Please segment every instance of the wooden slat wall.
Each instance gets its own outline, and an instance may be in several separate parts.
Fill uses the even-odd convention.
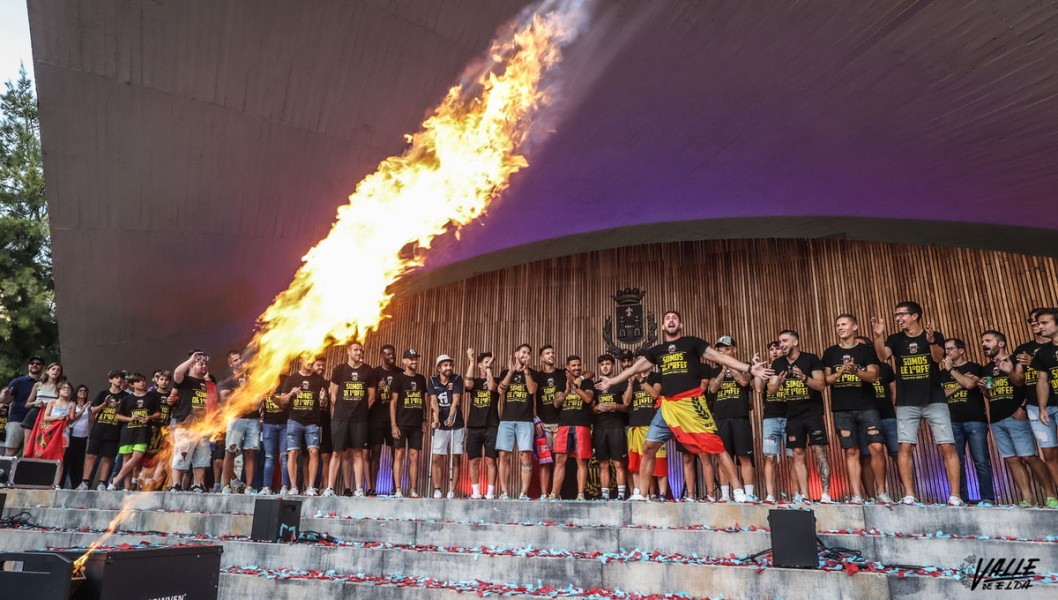
[[[467,346],[501,355],[523,341],[535,347],[552,342],[561,356],[577,353],[591,360],[605,349],[601,333],[605,316],[613,313],[615,291],[630,286],[645,289],[644,308],[658,317],[669,307],[682,311],[687,333],[711,340],[728,333],[738,341],[742,359],[758,352],[766,358],[766,344],[784,327],[800,331],[803,350],[819,354],[835,341],[832,325],[835,315],[848,311],[860,316],[862,333],[869,335],[869,315],[883,316],[892,331],[891,309],[899,300],[914,299],[924,307],[926,319],[947,335],[961,337],[970,345],[970,360],[981,361],[978,332],[991,327],[1006,332],[1013,346],[1029,338],[1023,317],[1032,306],[1058,304],[1058,260],[991,251],[830,240],[727,240],[647,245],[600,251],[529,263],[395,299],[380,330],[366,341],[369,362],[374,362],[383,343],[416,348],[426,357],[422,369],[431,369],[436,354],[451,353],[462,373]],[[942,501],[949,494],[938,455],[925,427],[916,460],[920,499]],[[846,469],[836,438],[832,436],[829,455],[833,473],[832,494],[840,498],[847,492]],[[1012,481],[993,448],[992,459],[1000,502],[1014,502]],[[890,492],[899,493],[894,463],[890,462]],[[337,347],[330,352],[328,370],[345,356]],[[812,491],[817,496],[819,489],[813,466]],[[758,464],[758,489],[763,492],[762,470]],[[419,493],[426,493],[425,469]],[[971,491],[977,486],[971,468]],[[784,487],[789,472],[783,467]]]

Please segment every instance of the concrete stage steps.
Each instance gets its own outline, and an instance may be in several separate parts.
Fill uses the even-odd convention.
[[[496,593],[529,597],[561,590],[567,596],[598,587],[600,597],[619,596],[617,591],[640,594],[688,594],[695,597],[758,598],[838,597],[903,598],[931,592],[954,598],[981,598],[953,575],[969,557],[1038,559],[1037,573],[1058,573],[1058,511],[1045,509],[896,506],[811,505],[823,543],[852,550],[884,565],[920,565],[925,571],[858,572],[759,568],[746,558],[771,546],[767,515],[774,506],[759,504],[491,501],[368,498],[302,498],[302,531],[327,532],[341,543],[264,544],[248,541],[255,497],[184,494],[8,490],[6,517],[25,511],[31,522],[58,530],[0,529],[0,549],[13,550],[82,546],[94,541],[127,501],[136,507],[107,544],[216,542],[224,546],[223,565],[252,568],[247,575],[235,567],[222,574],[222,597],[301,597],[312,592],[340,598],[367,592],[380,597],[467,597],[479,585],[498,585]],[[1015,592],[1022,598],[1058,598],[1058,583],[1035,583],[1032,588]],[[539,594],[517,588],[528,585],[532,588],[553,587]],[[452,584],[428,589],[428,578]],[[313,578],[297,571],[319,571]]]

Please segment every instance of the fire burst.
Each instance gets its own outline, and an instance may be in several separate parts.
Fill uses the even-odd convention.
[[[348,203],[340,208],[331,233],[309,251],[289,288],[280,294],[262,315],[245,364],[250,378],[217,413],[197,427],[204,432],[222,432],[226,423],[270,392],[293,358],[365,336],[376,329],[392,296],[386,289],[411,269],[420,265],[433,237],[467,224],[483,214],[491,200],[507,187],[510,176],[528,164],[521,151],[532,132],[533,119],[551,99],[542,85],[545,75],[560,61],[563,48],[572,41],[587,20],[584,2],[548,1],[529,10],[493,42],[486,59],[463,83],[452,87],[415,134],[407,136],[409,147],[402,155],[388,158],[358,184]]]
[[[122,507],[118,513],[109,523],[104,534],[99,538],[90,544],[86,552],[75,561],[73,571],[75,575],[83,573],[84,565],[93,551],[102,545],[116,530],[117,526],[125,520],[131,513],[135,507],[139,499],[144,496],[137,494],[125,498]]]

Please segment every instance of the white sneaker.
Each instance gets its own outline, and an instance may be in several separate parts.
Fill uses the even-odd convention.
[[[911,505],[916,504],[917,501],[915,497],[910,495],[907,495],[901,499],[900,503],[906,505]]]
[[[764,501],[766,503],[775,503],[776,499],[773,495],[767,495]]]
[[[86,491],[90,488],[89,487],[88,483],[84,482],[82,482],[79,486],[75,488],[75,491]]]
[[[472,494],[470,498],[473,499],[481,499],[482,497],[483,496],[479,493],[474,493],[476,494]]]
[[[97,487],[96,490],[101,492],[106,491],[107,491],[107,487],[106,483],[102,482],[100,482]]]
[[[249,495],[256,496],[259,492],[254,488],[250,486],[246,486],[244,490],[244,495]]]
[[[359,488],[354,491],[353,497],[365,497],[365,494],[363,488]]]
[[[318,492],[316,488],[313,487],[309,487],[305,492],[305,496],[318,496]]]
[[[455,495],[453,491],[449,491],[446,496],[447,499],[454,499],[455,497]]]
[[[278,494],[282,496],[290,494],[289,493],[289,486],[285,485],[283,485],[280,490]]]
[[[792,502],[794,504],[801,504],[805,502],[806,498],[799,493],[795,493],[793,497]]]
[[[864,504],[864,501],[862,497],[858,496],[853,496],[850,501],[851,504]]]
[[[732,491],[733,498],[736,503],[743,503],[747,501],[747,497],[742,489],[736,489]]]
[[[403,498],[403,494],[401,490],[397,490],[391,495],[395,498]]]
[[[548,501],[549,499],[549,495],[547,494],[543,494],[537,499],[540,501]]]
[[[433,498],[436,499],[441,499],[442,497],[442,493],[440,489],[435,489],[433,493]]]
[[[509,496],[507,492],[503,492],[499,497],[499,500],[509,500]]]
[[[820,503],[825,504],[829,504],[833,503],[833,502],[829,494],[825,493],[823,493],[822,495],[821,493]]]
[[[333,489],[329,487],[324,490],[324,491],[322,495],[324,497],[334,497],[335,493]]]
[[[891,497],[885,492],[882,492],[878,494],[876,499],[878,503],[888,504],[892,504],[894,503]]]
[[[225,495],[229,495],[232,494],[233,489],[229,486],[224,486],[221,492],[221,494]]]
[[[270,487],[263,487],[259,493],[259,495],[264,496],[268,496],[272,495],[272,491],[271,491]]]
[[[299,491],[298,488],[294,487],[290,487],[286,493],[286,495],[293,496],[299,495]]]
[[[632,494],[629,498],[630,501],[644,501],[645,499],[641,493],[639,489],[634,489]]]
[[[495,499],[495,494],[493,493],[486,493],[484,497],[487,500],[491,500]]]
[[[110,483],[106,488],[106,491],[117,491],[117,487],[114,483]]]
[[[948,506],[956,507],[965,505],[965,503],[962,499],[957,496],[951,495],[948,500],[947,503]]]

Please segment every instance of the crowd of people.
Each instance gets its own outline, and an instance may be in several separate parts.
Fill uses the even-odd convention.
[[[686,334],[678,311],[663,314],[661,343],[636,355],[626,351],[587,358],[570,354],[561,365],[553,345],[533,349],[524,343],[502,357],[468,348],[462,374],[451,355],[438,355],[425,374],[415,348],[398,353],[393,345],[382,346],[379,366],[368,365],[362,343],[349,344],[346,362],[333,366],[327,379],[325,358],[307,356],[262,399],[233,396],[247,378],[239,351],[228,352],[229,371],[219,380],[209,374],[209,355],[195,350],[173,370],[157,370],[150,377],[118,370],[108,373],[108,386],[91,398],[87,386],[72,387],[59,366],[33,356],[26,372],[0,391],[0,414],[6,454],[63,460],[63,485],[80,489],[157,489],[204,492],[239,493],[306,495],[373,495],[384,445],[393,449],[394,496],[402,496],[406,472],[409,497],[417,497],[420,455],[428,438],[433,497],[456,497],[462,456],[468,458],[472,498],[509,498],[515,460],[523,500],[536,470],[542,500],[558,498],[571,468],[578,500],[585,498],[590,459],[598,461],[600,497],[637,500],[668,495],[666,443],[673,439],[683,458],[686,499],[695,500],[699,460],[710,488],[702,496],[709,500],[756,501],[756,469],[762,466],[765,503],[785,497],[778,481],[781,461],[791,460],[792,501],[809,502],[809,451],[813,457],[821,488],[820,502],[831,502],[827,402],[849,476],[848,502],[895,502],[885,476],[891,458],[896,460],[902,504],[917,503],[912,459],[924,420],[943,462],[950,491],[949,506],[968,502],[967,467],[975,469],[981,507],[996,503],[989,436],[1012,477],[1022,506],[1058,507],[1058,308],[1040,308],[1028,313],[1029,340],[1013,349],[1003,331],[985,330],[974,339],[987,359],[982,365],[967,359],[967,342],[934,330],[917,303],[908,301],[894,307],[895,331],[887,336],[885,320],[872,317],[863,334],[856,316],[844,313],[834,318],[835,343],[818,355],[801,349],[799,332],[787,328],[768,344],[768,360],[741,361],[737,341],[725,334],[712,343]],[[228,403],[226,431],[211,432],[201,425]],[[754,431],[760,431],[763,460],[756,461]],[[1034,497],[1032,480],[1043,493]]]

